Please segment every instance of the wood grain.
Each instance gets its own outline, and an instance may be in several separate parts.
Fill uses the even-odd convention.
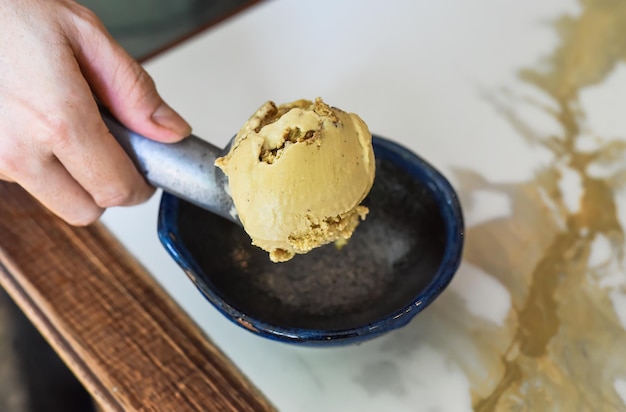
[[[85,228],[70,227],[47,211],[28,194],[15,184],[0,182],[0,284],[6,289],[104,409],[109,411],[268,411],[274,408],[183,312],[144,269],[102,225],[98,224]]]

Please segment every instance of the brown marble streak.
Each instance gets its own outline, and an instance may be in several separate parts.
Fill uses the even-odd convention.
[[[517,113],[516,106],[520,101],[509,95],[490,99],[494,106],[516,129],[522,138],[546,148],[554,154],[554,161],[537,174],[533,180],[520,184],[493,184],[468,172],[458,173],[466,195],[476,189],[497,191],[510,197],[514,216],[468,229],[466,260],[498,278],[511,294],[513,307],[507,323],[512,333],[505,337],[507,348],[497,361],[483,366],[494,370],[498,379],[478,380],[470,369],[466,371],[471,380],[475,411],[508,410],[514,411],[559,410],[574,411],[626,409],[614,386],[614,380],[626,377],[626,334],[612,306],[610,298],[611,288],[599,286],[598,279],[617,267],[623,274],[624,231],[618,218],[616,190],[623,187],[624,168],[608,179],[594,178],[587,173],[587,167],[594,162],[607,163],[619,162],[626,151],[626,144],[620,140],[604,141],[599,150],[584,152],[575,146],[586,120],[579,103],[579,94],[585,87],[600,84],[619,62],[626,60],[626,2],[615,0],[581,0],[582,12],[578,17],[563,17],[554,23],[560,37],[560,44],[540,69],[523,69],[520,78],[544,93],[555,103],[555,107],[539,107],[546,115],[551,116],[561,125],[562,134],[547,137],[536,132]],[[571,212],[567,209],[558,186],[562,167],[570,168],[580,175],[583,192],[579,210]],[[599,237],[609,238],[613,252],[611,260],[601,267],[590,267],[588,262],[593,242]],[[494,238],[504,243],[501,254],[489,253],[485,249],[494,243]],[[526,245],[515,237],[523,224]]]

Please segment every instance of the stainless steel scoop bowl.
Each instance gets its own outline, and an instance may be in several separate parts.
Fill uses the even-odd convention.
[[[340,249],[331,244],[279,264],[272,263],[265,252],[254,246],[231,213],[232,203],[225,189],[226,181],[221,171],[213,166],[214,160],[224,151],[193,137],[173,146],[152,142],[127,130],[104,112],[105,121],[151,183],[164,189],[159,212],[158,235],[163,245],[209,302],[231,321],[261,337],[301,345],[324,346],[343,345],[361,342],[403,326],[435,300],[452,279],[460,263],[464,238],[464,229],[461,208],[456,193],[442,174],[410,150],[379,136],[372,137],[377,169],[374,184],[364,203],[370,210],[367,220],[359,225],[347,245]]]

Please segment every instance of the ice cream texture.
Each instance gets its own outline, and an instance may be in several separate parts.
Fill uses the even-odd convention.
[[[371,135],[367,126],[359,116],[330,106],[318,98],[313,102],[306,99],[280,105],[267,101],[252,115],[237,134],[227,155],[217,159],[216,163],[227,175],[232,198],[240,219],[253,244],[269,252],[270,259],[275,262],[287,261],[297,254],[306,253],[317,247],[339,240],[349,239],[361,220],[365,219],[369,209],[361,204],[373,185],[375,173],[375,162]]]

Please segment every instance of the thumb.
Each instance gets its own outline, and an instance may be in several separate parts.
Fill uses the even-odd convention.
[[[140,64],[131,57],[110,35],[96,16],[85,8],[72,17],[72,28],[78,32],[69,34],[70,43],[82,72],[94,93],[119,121],[132,130],[151,139],[166,142],[174,142],[180,140],[191,133],[191,127],[181,116],[165,103],[157,91],[153,80]]]

